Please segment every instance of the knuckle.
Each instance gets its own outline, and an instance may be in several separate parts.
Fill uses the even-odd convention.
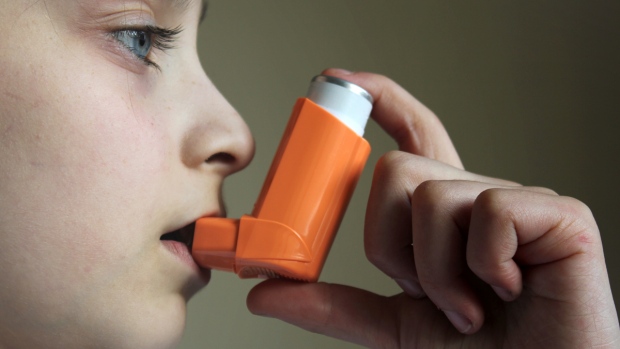
[[[584,248],[586,249],[593,245],[593,243],[599,240],[598,228],[593,214],[591,210],[586,204],[576,198],[566,197],[561,197],[565,203],[562,209],[565,213],[562,231],[569,236],[572,241],[577,244],[578,249]]]
[[[390,151],[382,156],[376,164],[373,176],[373,186],[384,188],[388,188],[392,191],[398,191],[409,194],[414,187],[417,181],[417,177],[412,169],[411,154],[399,151]]]
[[[384,272],[389,269],[390,264],[389,259],[386,254],[384,254],[376,248],[369,247],[365,247],[365,252],[366,256],[370,263],[380,270]]]
[[[437,203],[441,201],[448,194],[449,186],[446,181],[438,180],[426,180],[418,185],[411,197],[412,210],[418,212],[431,212],[438,206]]]
[[[507,189],[491,188],[482,191],[474,201],[474,207],[486,217],[489,218],[497,218],[509,216],[512,216],[512,206],[507,201],[507,195],[511,194]]]
[[[399,174],[405,169],[409,154],[401,151],[390,151],[380,157],[375,167],[375,177],[388,178],[394,177]]]
[[[583,202],[577,199],[566,196],[561,197],[565,202],[565,208],[573,217],[578,218],[582,220],[589,221],[594,221],[593,213],[589,207]]]

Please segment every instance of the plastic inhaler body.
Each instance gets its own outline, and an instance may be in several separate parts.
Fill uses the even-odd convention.
[[[317,281],[336,233],[360,175],[370,152],[370,146],[362,136],[364,128],[372,107],[372,99],[368,93],[358,86],[333,77],[318,76],[313,79],[307,97],[298,99],[252,214],[239,219],[213,218],[199,219],[196,223],[192,254],[197,263],[204,267],[235,272],[242,278],[261,277],[283,277],[313,282]]]

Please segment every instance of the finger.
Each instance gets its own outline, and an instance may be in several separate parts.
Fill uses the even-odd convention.
[[[346,286],[323,283],[307,284],[281,280],[268,280],[253,288],[247,298],[248,309],[254,314],[276,318],[310,331],[323,334],[369,347],[380,347],[379,342],[393,341],[398,338],[398,324],[395,312],[389,298],[384,297],[362,290]],[[396,347],[396,343],[393,343],[387,347]]]
[[[394,279],[406,293],[413,297],[418,298],[425,295],[419,285],[413,255],[411,228],[411,204],[410,199],[419,184],[428,180],[436,180],[457,179],[484,182],[495,185],[512,186],[518,186],[518,184],[511,182],[478,175],[457,169],[452,166],[422,157],[400,152],[390,152],[381,158],[376,166],[367,208],[365,223],[365,251],[368,259],[383,272]]]
[[[440,161],[462,169],[463,165],[445,129],[435,114],[399,85],[385,76],[365,72],[353,73],[337,69],[327,69],[322,73],[341,78],[356,84],[367,90],[374,98],[372,117],[397,143],[400,150]]]
[[[479,300],[467,279],[467,266],[465,260],[465,237],[469,213],[475,197],[482,191],[493,186],[489,184],[469,181],[426,181],[417,188],[411,197],[412,213],[412,230],[415,266],[421,286],[432,302],[445,313],[447,317],[460,332],[468,334],[476,332],[484,322],[484,314]]]
[[[474,333],[479,329],[484,321],[484,313],[482,305],[473,287],[465,256],[467,231],[470,223],[470,214],[476,198],[480,193],[498,185],[480,182],[456,180],[444,181],[427,181],[418,186],[411,198],[412,208],[412,229],[415,265],[421,285],[425,293],[436,306],[441,308],[457,329],[463,333]],[[552,193],[549,189],[540,188],[514,187],[506,186],[502,188],[537,192]]]
[[[472,271],[481,279],[493,287],[499,297],[507,301],[513,300],[519,296],[523,287],[522,275],[520,265],[529,267],[530,272],[534,275],[532,267],[542,265],[548,266],[557,261],[568,263],[581,255],[588,255],[588,249],[600,248],[599,234],[592,234],[596,229],[596,225],[588,208],[582,203],[572,198],[515,190],[490,189],[482,193],[475,201],[472,212],[467,253],[467,262]],[[537,290],[547,297],[556,297],[565,291],[575,290],[572,286],[562,287],[560,283],[555,281],[563,275],[579,274],[585,263],[577,263],[568,269],[572,273],[547,273],[538,285],[550,285],[549,289]]]

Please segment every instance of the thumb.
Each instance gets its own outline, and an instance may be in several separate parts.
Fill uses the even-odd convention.
[[[324,283],[316,283],[310,284],[275,279],[265,281],[252,289],[248,295],[247,302],[248,309],[255,315],[273,317],[307,330],[369,347],[383,347],[398,338],[397,313],[391,299],[363,290],[347,286]]]

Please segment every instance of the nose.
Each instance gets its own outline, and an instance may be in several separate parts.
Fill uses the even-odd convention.
[[[202,74],[198,76],[194,75],[194,82],[189,84],[192,91],[188,93],[193,96],[192,106],[194,117],[191,125],[185,134],[182,145],[183,162],[189,167],[206,167],[209,172],[215,172],[223,176],[227,176],[244,168],[249,164],[254,154],[254,141],[248,126],[237,112],[222,95],[208,78],[201,68]]]

